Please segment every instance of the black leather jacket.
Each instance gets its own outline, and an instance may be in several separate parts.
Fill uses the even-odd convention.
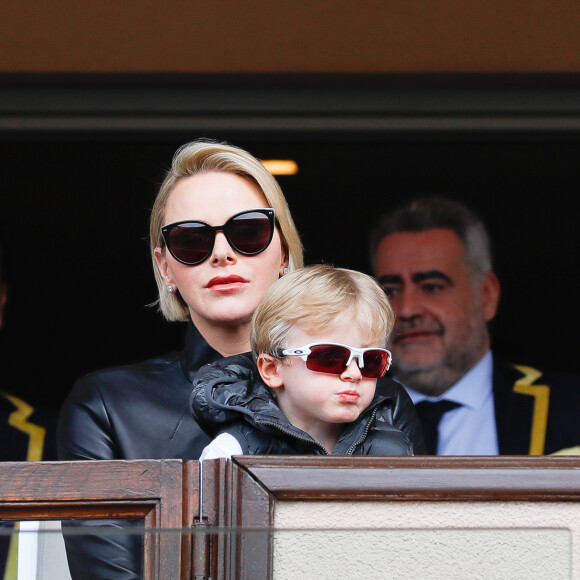
[[[237,439],[245,454],[327,454],[326,449],[309,435],[290,423],[275,402],[268,387],[262,382],[250,354],[242,354],[220,360],[201,369],[196,375],[190,400],[193,416],[215,434],[227,432]],[[406,391],[396,383],[387,385],[383,382],[383,387],[357,421],[347,425],[331,454],[352,455],[413,455],[413,442],[422,448],[416,428],[416,415]]]
[[[198,459],[201,452],[210,440],[193,419],[189,411],[188,404],[192,378],[201,366],[218,359],[220,355],[209,346],[191,322],[187,330],[185,346],[182,351],[136,364],[99,371],[79,378],[60,411],[57,438],[59,460],[102,459],[154,459],[169,458]],[[140,536],[115,534],[110,536],[64,535],[70,569],[73,580],[132,580],[141,578],[142,544]],[[77,522],[75,526],[107,525],[125,528],[136,523],[124,521]],[[63,523],[64,531],[68,525]]]
[[[187,330],[185,346],[182,351],[135,364],[103,370],[86,375],[78,380],[61,408],[57,434],[58,454],[59,460],[100,459],[153,459],[170,458],[197,459],[209,439],[192,418],[188,410],[188,403],[193,376],[201,366],[219,359],[220,355],[207,344],[191,322]]]

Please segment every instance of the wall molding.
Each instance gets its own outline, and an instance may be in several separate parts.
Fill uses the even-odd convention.
[[[387,132],[460,132],[549,131],[570,132],[580,130],[580,75],[377,75],[210,75],[179,77],[162,75],[130,76],[52,75],[20,76],[0,75],[0,133],[16,131],[87,131],[103,133],[115,131],[208,131],[364,132],[369,134]]]

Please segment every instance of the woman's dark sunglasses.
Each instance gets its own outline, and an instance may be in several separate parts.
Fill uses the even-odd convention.
[[[313,371],[341,375],[350,364],[356,358],[362,376],[366,378],[380,378],[387,372],[391,363],[391,354],[389,350],[378,348],[357,348],[346,345],[334,343],[323,344],[319,343],[312,343],[298,348],[282,349],[275,352],[277,357],[297,356],[306,362],[306,367]]]
[[[263,252],[269,245],[273,236],[275,224],[275,211],[271,208],[261,208],[241,212],[229,218],[225,224],[218,226],[211,226],[205,222],[188,220],[172,223],[161,228],[162,236],[169,251],[176,260],[186,265],[196,265],[201,263],[211,255],[214,246],[216,233],[222,231],[231,247],[241,254],[251,256]]]

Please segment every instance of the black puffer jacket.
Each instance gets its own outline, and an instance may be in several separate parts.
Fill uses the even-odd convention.
[[[226,432],[234,436],[241,446],[244,454],[327,454],[325,448],[308,434],[291,424],[277,405],[268,388],[261,380],[250,354],[243,354],[223,359],[201,368],[193,381],[194,386],[190,399],[192,413],[197,422],[205,426],[211,436]],[[414,443],[423,444],[417,440],[415,410],[408,396],[402,387],[393,382],[391,396],[377,394],[369,406],[355,422],[348,424],[332,452],[337,455],[414,455]]]

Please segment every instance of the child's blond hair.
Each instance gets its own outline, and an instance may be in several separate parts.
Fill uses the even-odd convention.
[[[384,347],[392,330],[395,317],[389,299],[373,277],[357,271],[339,268],[324,264],[302,268],[284,276],[274,283],[267,291],[254,314],[251,326],[251,346],[255,358],[263,352],[274,356],[277,349],[295,346],[286,344],[288,334],[295,325],[300,325],[306,332],[314,334],[322,331],[336,320],[346,316],[366,334],[373,345]]]

